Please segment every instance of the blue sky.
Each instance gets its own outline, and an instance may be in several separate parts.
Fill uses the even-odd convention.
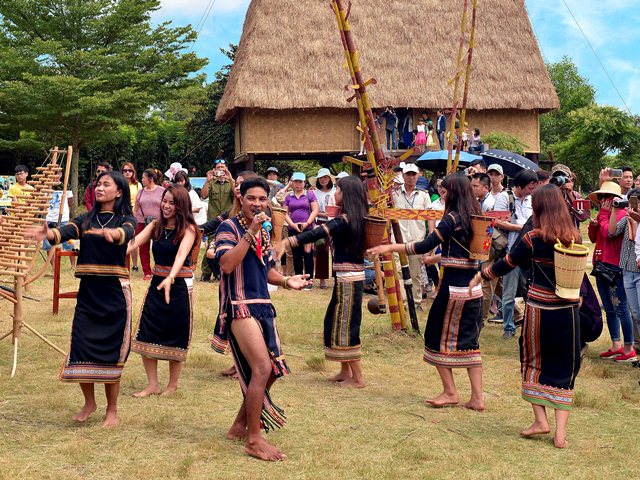
[[[545,60],[552,62],[560,60],[564,54],[570,56],[577,65],[580,72],[597,89],[597,99],[599,103],[625,108],[625,102],[634,114],[640,114],[640,48],[637,43],[640,38],[640,12],[638,0],[525,0]],[[250,0],[213,0],[212,8],[201,30],[200,37],[194,46],[199,55],[210,59],[206,72],[210,75],[228,62],[218,49],[239,41],[245,14]],[[211,0],[161,0],[162,7],[154,16],[155,21],[171,20],[178,25],[189,23],[196,28],[200,23]],[[621,94],[617,94],[572,17],[571,11]]]

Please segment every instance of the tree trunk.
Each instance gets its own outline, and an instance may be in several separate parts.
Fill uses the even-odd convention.
[[[75,137],[72,141],[72,146],[73,150],[72,154],[71,175],[71,182],[70,189],[73,193],[73,199],[70,214],[70,218],[75,218],[78,213],[78,207],[79,199],[84,199],[84,190],[80,191],[78,187],[79,159],[80,142]]]

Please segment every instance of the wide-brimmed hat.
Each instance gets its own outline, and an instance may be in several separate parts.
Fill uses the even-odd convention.
[[[598,205],[600,202],[597,197],[599,194],[603,194],[612,195],[622,199],[621,189],[620,185],[615,182],[607,181],[602,183],[599,190],[590,193],[588,197],[590,201]]]
[[[335,186],[336,180],[337,179],[333,176],[328,168],[321,168],[316,176],[310,177],[309,178],[309,184],[313,187],[317,187],[316,182],[317,184],[317,179],[322,177],[327,176],[331,179],[332,182]]]
[[[344,171],[341,172],[337,174],[336,179],[339,179],[344,178],[350,176],[348,172]]]
[[[187,169],[182,167],[181,163],[177,162],[175,162],[170,165],[169,170],[168,170],[163,174],[167,177],[172,181],[174,180],[174,177],[177,172],[182,171],[188,174],[188,173]]]

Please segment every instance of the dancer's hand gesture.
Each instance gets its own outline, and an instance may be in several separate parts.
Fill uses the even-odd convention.
[[[292,289],[296,290],[300,290],[305,287],[313,284],[313,280],[307,280],[310,275],[306,274],[302,275],[296,275],[289,278],[287,285]]]
[[[41,226],[34,226],[25,228],[24,235],[25,239],[34,240],[39,242],[47,238],[48,228],[47,222],[45,220]]]
[[[165,301],[168,305],[170,302],[170,294],[172,282],[172,279],[169,277],[167,277],[158,285],[157,290],[161,292],[164,288]]]

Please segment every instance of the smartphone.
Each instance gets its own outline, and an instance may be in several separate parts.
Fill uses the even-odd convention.
[[[636,196],[631,196],[633,197],[629,197],[629,203],[630,207],[634,210],[638,210],[638,197]]]
[[[613,178],[622,178],[622,175],[623,173],[621,169],[609,169],[609,173],[612,179]]]

